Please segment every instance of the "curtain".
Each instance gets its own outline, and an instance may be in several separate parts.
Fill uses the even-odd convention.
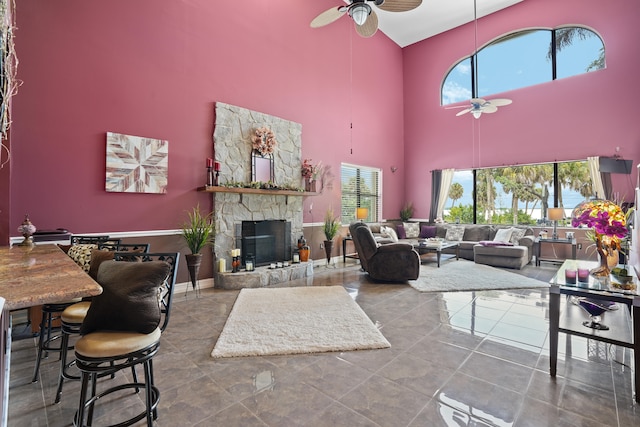
[[[456,169],[446,169],[441,171],[442,175],[441,174],[439,197],[437,203],[437,207],[436,218],[442,218],[445,205],[446,201],[447,201],[450,188],[453,178]]]
[[[590,174],[594,196],[601,199],[607,197],[604,190],[599,167],[599,157],[588,157],[587,162]]]
[[[429,222],[434,223],[437,216],[437,209],[440,191],[440,183],[442,174],[442,170],[434,170],[430,173],[432,174],[431,197],[431,201],[429,217]]]

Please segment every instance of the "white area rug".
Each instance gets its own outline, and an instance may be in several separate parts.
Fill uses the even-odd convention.
[[[440,269],[433,265],[421,265],[420,276],[416,281],[408,281],[412,287],[421,292],[438,292],[457,291],[537,288],[548,287],[549,283],[533,279],[502,269],[492,267],[465,260],[450,260],[442,263]]]
[[[211,354],[215,358],[242,356],[275,355],[367,349],[387,348],[391,345],[342,286],[241,289],[221,334]]]

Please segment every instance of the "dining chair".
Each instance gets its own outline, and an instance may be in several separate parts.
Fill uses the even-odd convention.
[[[149,427],[158,416],[157,410],[160,394],[154,383],[152,359],[159,349],[161,335],[168,325],[180,253],[144,253],[139,256],[140,262],[131,262],[130,253],[116,253],[113,261],[105,261],[98,274],[98,281],[103,287],[103,293],[95,297],[81,327],[81,336],[75,344],[76,365],[81,372],[81,387],[78,410],[74,418],[74,425],[79,426],[91,425],[95,406],[98,402],[117,405],[117,401],[103,398],[111,394],[130,389],[137,391],[144,389],[145,410],[116,425],[123,426],[132,425],[145,418]],[[98,394],[97,379],[114,374],[121,370],[130,368],[134,374],[132,381],[123,384],[119,381]],[[139,382],[135,374],[135,367],[142,365],[144,372],[144,382]]]
[[[61,346],[60,369],[58,385],[54,402],[58,403],[60,402],[64,380],[79,380],[81,376],[70,372],[70,368],[75,364],[75,360],[67,362],[69,350],[73,350],[73,346],[69,344],[71,336],[79,334],[80,328],[83,321],[91,304],[90,300],[84,300],[65,307],[60,315],[61,321]],[[99,243],[96,251],[92,251],[89,273],[95,281],[100,264],[104,261],[115,258],[116,251],[119,254],[119,258],[123,259],[126,253],[130,254],[130,260],[134,260],[138,257],[140,253],[148,253],[150,248],[149,243],[114,243],[110,241],[103,243]]]
[[[53,303],[43,304],[41,310],[41,319],[39,329],[39,334],[37,347],[38,349],[32,382],[37,382],[39,378],[40,365],[43,358],[47,358],[49,352],[54,352],[61,353],[63,348],[62,344],[57,347],[54,343],[61,339],[61,334],[55,332],[54,323],[60,319],[60,314],[68,307],[78,302],[78,300],[55,302]],[[90,236],[80,235],[73,235],[70,239],[71,245],[67,250],[67,254],[82,268],[88,272],[90,255],[92,249],[97,247],[99,243],[120,243],[120,239],[112,239],[107,235]]]

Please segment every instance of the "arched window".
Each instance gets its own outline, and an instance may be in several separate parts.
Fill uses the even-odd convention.
[[[552,30],[543,29],[525,30],[514,32],[496,39],[479,50],[477,54],[464,58],[454,65],[445,78],[441,90],[441,104],[445,105],[464,101],[474,97],[484,97],[494,94],[605,68],[604,44],[600,36],[593,31],[583,27],[572,26],[559,28]]]

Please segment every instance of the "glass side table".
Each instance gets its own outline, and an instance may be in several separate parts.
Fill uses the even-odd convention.
[[[640,403],[640,350],[640,294],[638,294],[638,281],[635,277],[636,291],[628,291],[613,289],[602,280],[589,276],[587,282],[581,282],[576,279],[574,283],[567,283],[565,270],[575,271],[579,268],[592,269],[600,264],[592,261],[566,260],[550,282],[549,302],[550,306],[550,375],[555,378],[557,369],[558,337],[560,332],[633,349],[635,401]],[[583,324],[589,318],[587,313],[580,307],[565,300],[565,307],[561,318],[560,313],[561,295],[569,296],[586,297],[595,300],[621,303],[620,309],[606,312],[603,317],[603,323],[609,326],[608,330],[594,329]]]

